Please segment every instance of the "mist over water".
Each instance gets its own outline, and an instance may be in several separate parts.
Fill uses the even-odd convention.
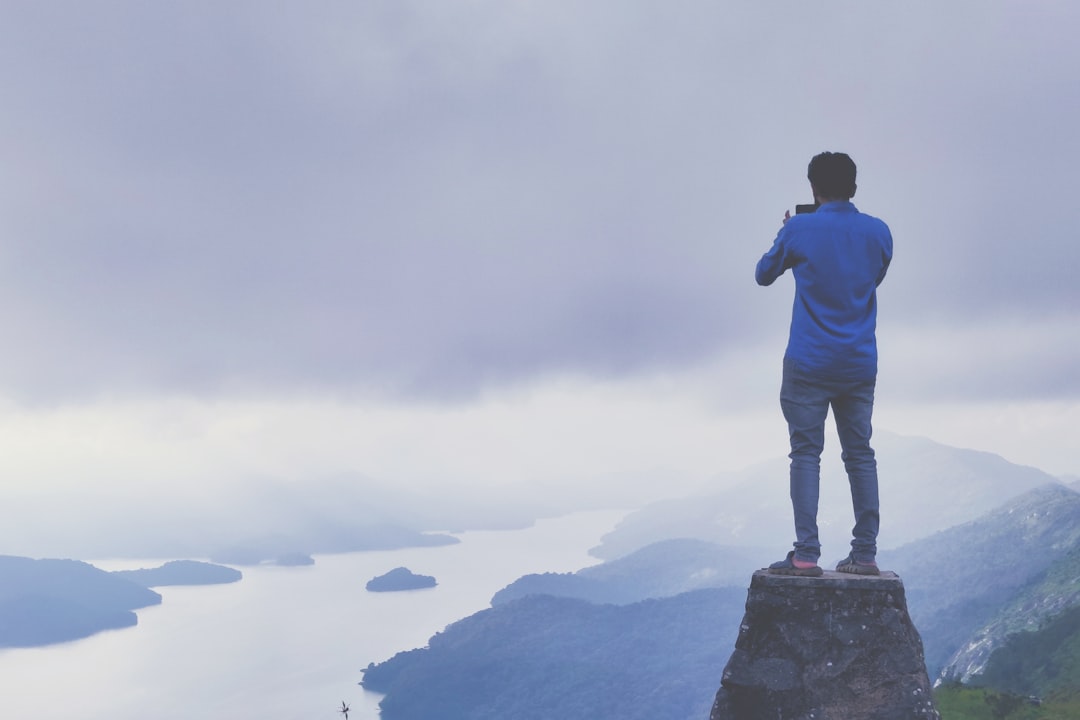
[[[453,546],[319,556],[315,566],[292,568],[265,566],[243,568],[244,580],[230,585],[159,588],[163,605],[138,611],[139,626],[52,647],[0,650],[0,717],[45,720],[167,720],[261,718],[284,720],[334,717],[343,700],[351,706],[350,718],[377,719],[378,694],[365,693],[359,685],[362,668],[404,650],[420,647],[448,624],[489,606],[491,595],[521,575],[536,572],[570,572],[598,562],[587,553],[624,513],[600,510],[541,521],[526,530],[461,533],[461,543]],[[370,578],[399,566],[438,578],[437,588],[401,593],[368,593],[363,587]],[[156,561],[95,561],[96,566],[109,570],[160,564]]]

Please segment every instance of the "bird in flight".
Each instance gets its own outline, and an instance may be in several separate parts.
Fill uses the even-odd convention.
[[[350,709],[349,705],[347,705],[343,700],[342,706],[339,712],[344,715],[345,720],[348,720],[348,716]]]

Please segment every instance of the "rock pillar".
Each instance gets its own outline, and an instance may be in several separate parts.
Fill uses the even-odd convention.
[[[941,720],[934,706],[920,638],[908,615],[903,584],[896,574],[884,571],[881,576],[860,576],[829,571],[819,578],[772,575],[761,569],[752,576],[746,607],[735,649],[725,668],[710,720]]]

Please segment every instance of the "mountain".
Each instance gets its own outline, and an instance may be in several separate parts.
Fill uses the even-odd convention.
[[[697,539],[673,539],[655,543],[621,558],[580,570],[575,573],[552,573],[529,575],[520,578],[494,595],[491,605],[498,605],[526,595],[541,594],[582,599],[594,603],[628,604],[650,598],[668,597],[692,590],[715,587],[744,587],[753,571],[767,564],[767,551],[758,549],[727,547]]]
[[[903,577],[911,614],[923,636],[930,674],[965,680],[980,672],[991,652],[1013,633],[1038,628],[1045,620],[1080,601],[1080,495],[1056,482],[1023,494],[979,518],[878,556],[881,565]],[[596,603],[626,603],[705,587],[744,586],[752,571],[768,563],[768,551],[718,545],[701,540],[683,539],[660,541],[623,557],[569,574],[526,575],[497,593],[492,601],[493,606],[528,594],[545,594],[583,599]]]
[[[761,565],[759,552],[685,539],[660,542],[619,559],[572,574],[525,576],[495,595],[492,608],[455,623],[429,641],[429,647],[400,654],[364,671],[363,687],[386,694],[381,705],[384,720],[515,718],[697,720],[705,717],[740,625],[750,572]],[[1054,481],[1018,496],[976,519],[879,555],[879,563],[902,576],[910,614],[922,638],[931,677],[985,634],[986,672],[1018,653],[1004,649],[1018,643],[1037,648],[1024,663],[1045,662],[1031,673],[1031,686],[1050,687],[1047,677],[1066,671],[1077,647],[1072,640],[1054,646],[1054,656],[1040,655],[1053,639],[1012,632],[1025,617],[1036,618],[1035,626],[1067,635],[1056,619],[1077,606],[1077,557],[1080,553],[1080,494]],[[636,597],[676,591],[703,582],[738,584],[631,602]],[[1077,684],[1064,681],[1052,690],[1065,698]],[[925,494],[919,500],[929,508],[937,498]],[[986,629],[1008,628],[1003,634]]]
[[[978,667],[1002,634],[982,630],[996,625],[1003,629],[1010,624],[1002,614],[1026,597],[1032,613],[1039,607],[1060,607],[1061,593],[1054,591],[1057,600],[1039,598],[1036,586],[1053,587],[1050,573],[1080,548],[1080,494],[1055,483],[1031,491],[974,521],[938,533],[895,550],[879,553],[879,565],[896,571],[904,580],[911,614],[924,639],[927,665],[932,675],[944,669],[959,651],[967,652],[966,673]]]
[[[1080,711],[1080,603],[1067,609],[1046,622],[1037,630],[1012,634],[992,653],[982,672],[971,680],[977,684],[1020,695],[1031,695],[1074,704]]]
[[[1007,500],[1039,486],[1056,483],[1056,478],[1035,468],[1016,465],[992,453],[950,447],[926,439],[877,432],[874,443],[878,460],[883,523],[879,543],[882,548],[892,548],[978,517]],[[792,541],[787,458],[780,458],[716,479],[723,489],[690,497],[656,502],[628,516],[590,552],[608,561],[665,538],[691,537],[731,546],[769,547],[779,560]],[[837,449],[828,447],[823,457],[819,522],[824,554],[837,560],[847,555],[852,522],[850,492]]]
[[[447,627],[445,631],[432,637],[427,648],[406,652],[364,670],[363,688],[385,694],[380,706],[382,720],[551,720],[597,720],[608,717],[623,720],[699,720],[708,717],[721,676],[737,634],[746,599],[745,587],[703,590],[622,606],[594,605],[581,600],[540,595],[524,597],[478,613]]]
[[[161,603],[161,595],[123,578],[78,561],[0,556],[0,647],[28,647],[63,642],[90,636],[103,630],[134,626],[138,619],[132,610]]]
[[[1006,604],[996,611],[992,619],[976,631],[964,645],[952,655],[942,672],[942,676],[968,682],[987,670],[990,659],[1017,635],[1039,632],[1054,618],[1080,606],[1080,546],[1054,563]]]

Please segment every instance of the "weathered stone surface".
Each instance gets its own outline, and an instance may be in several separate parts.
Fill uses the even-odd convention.
[[[710,720],[939,720],[926,670],[921,640],[908,615],[903,583],[894,573],[883,572],[881,576],[862,576],[830,572],[819,578],[779,576],[760,570],[753,574],[736,648],[725,668]]]

